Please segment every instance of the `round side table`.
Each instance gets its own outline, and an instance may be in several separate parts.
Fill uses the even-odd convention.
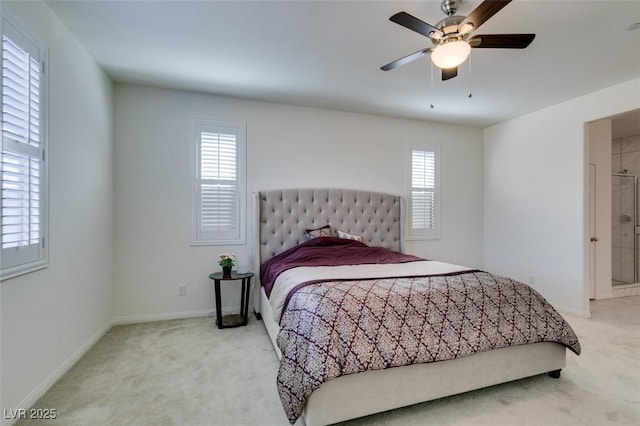
[[[243,326],[247,326],[248,316],[249,297],[251,280],[255,273],[250,272],[240,274],[233,270],[230,276],[225,276],[221,272],[211,273],[208,277],[214,281],[216,309],[217,325],[219,329]],[[220,285],[221,281],[241,281],[241,295],[240,314],[222,315],[221,302],[221,294]]]

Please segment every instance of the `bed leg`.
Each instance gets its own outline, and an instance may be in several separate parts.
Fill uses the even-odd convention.
[[[262,320],[262,318],[261,313],[257,312],[254,311],[255,316],[257,320]]]
[[[561,369],[557,369],[559,370],[556,370],[548,372],[548,374],[551,378],[558,379],[560,378],[561,374]]]

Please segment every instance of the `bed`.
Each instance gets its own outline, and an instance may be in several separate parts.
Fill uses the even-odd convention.
[[[469,268],[416,258],[404,254],[404,206],[402,198],[392,194],[342,189],[287,189],[257,192],[254,197],[256,248],[254,269],[266,273],[254,283],[254,310],[262,319],[281,363],[278,378],[278,388],[285,412],[292,424],[301,414],[308,426],[325,425],[544,373],[558,378],[564,365],[567,347],[579,355],[580,347],[576,335],[558,313],[531,288],[515,281]],[[474,339],[463,336],[462,326],[451,326],[456,307],[455,294],[468,300],[484,300],[486,280],[494,288],[507,288],[519,301],[521,310],[532,309],[526,316],[537,318],[545,338],[541,339],[512,325],[515,334],[500,338],[509,344],[490,343],[481,332]],[[405,312],[394,331],[388,323],[375,322],[376,332],[355,330],[360,336],[347,341],[342,334],[351,317],[368,315],[367,321],[390,314],[377,314],[373,308],[334,309],[327,306],[341,304],[340,295],[349,293],[350,302],[368,297],[383,300],[391,293],[405,294],[413,310],[417,311],[415,289],[444,288],[447,296],[440,300],[435,292],[423,309],[422,317],[430,322],[441,315],[448,327],[442,326],[429,337],[447,345],[437,351],[425,344],[413,345],[400,334],[422,334],[425,325],[412,323]],[[352,261],[351,254],[363,250],[380,251],[380,262]],[[340,254],[349,266],[334,262],[330,257],[306,267],[307,258],[321,259],[327,251]],[[465,315],[466,327],[479,329],[478,321],[489,324],[495,314],[489,313],[471,325]],[[387,347],[373,350],[367,346],[373,340],[382,341],[389,335]],[[318,326],[332,321],[342,328],[333,336],[328,327]],[[450,333],[456,332],[460,343],[446,342]],[[377,309],[398,310],[391,302]],[[329,352],[328,347],[349,353]],[[300,324],[311,334],[303,335]],[[515,318],[517,309],[511,308],[510,314]]]

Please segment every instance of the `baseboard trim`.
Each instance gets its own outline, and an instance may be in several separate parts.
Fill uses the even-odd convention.
[[[565,313],[571,315],[583,318],[590,318],[590,312],[581,311],[557,305],[553,305],[555,309],[561,313]]]
[[[16,408],[27,410],[35,404],[56,382],[74,366],[83,355],[107,333],[113,326],[113,321],[109,321],[104,325],[79,348],[58,367],[39,385],[20,402]],[[19,418],[13,419],[2,419],[1,426],[8,426],[13,425]]]
[[[192,318],[197,317],[206,317],[215,315],[215,311],[204,309],[206,310],[201,310],[178,312],[162,313],[156,314],[140,315],[117,317],[112,320],[113,325],[124,325],[149,322],[168,320]],[[222,310],[226,312],[226,309]]]

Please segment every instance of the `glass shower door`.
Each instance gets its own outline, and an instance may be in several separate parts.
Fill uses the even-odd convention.
[[[637,180],[636,176],[620,174],[613,174],[612,179],[612,285],[630,284],[637,282],[637,267],[636,238],[637,198],[636,194]]]

